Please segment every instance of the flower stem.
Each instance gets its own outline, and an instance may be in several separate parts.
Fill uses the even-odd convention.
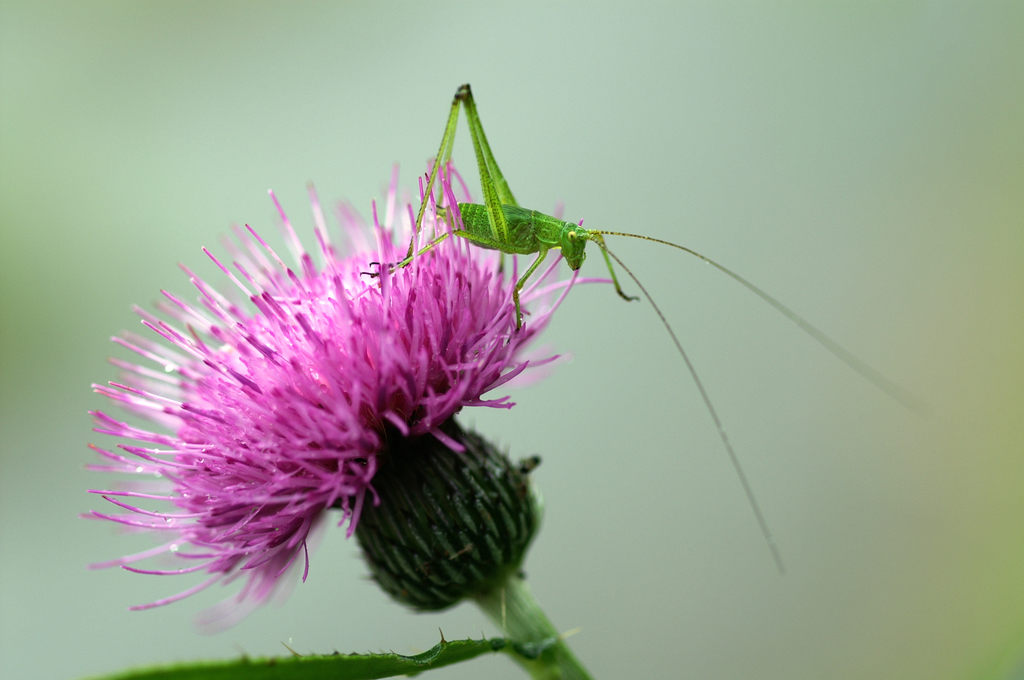
[[[520,655],[513,655],[514,659],[527,671],[534,680],[592,680],[590,675],[571,651],[544,613],[524,580],[513,572],[502,585],[485,594],[476,596],[475,600],[488,617],[513,641],[528,647],[534,645],[544,650],[533,660]]]

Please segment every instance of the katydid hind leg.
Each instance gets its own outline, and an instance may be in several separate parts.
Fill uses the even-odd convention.
[[[485,162],[500,204],[519,206],[516,201],[494,157],[483,129],[469,85],[463,85],[465,92],[465,102],[467,117],[472,133],[479,138],[480,144]]]
[[[467,118],[478,167],[484,200],[487,210],[492,236],[496,242],[506,245],[511,242],[511,236],[498,194],[484,151],[486,140],[483,135],[469,85],[464,85],[456,96],[461,96],[466,109]]]

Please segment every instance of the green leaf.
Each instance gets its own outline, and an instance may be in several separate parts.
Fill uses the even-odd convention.
[[[246,657],[231,661],[202,662],[137,670],[106,677],[106,680],[365,680],[403,675],[413,675],[429,670],[468,660],[486,653],[502,652],[533,660],[546,649],[557,642],[555,638],[539,643],[521,644],[502,638],[474,640],[444,641],[443,636],[441,641],[428,651],[412,656],[393,654],[342,654],[250,659]]]

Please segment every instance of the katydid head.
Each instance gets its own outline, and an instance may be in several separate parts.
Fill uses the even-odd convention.
[[[586,257],[585,250],[586,242],[592,238],[589,232],[574,222],[565,222],[562,228],[559,246],[566,261],[572,270],[578,270],[582,265]]]

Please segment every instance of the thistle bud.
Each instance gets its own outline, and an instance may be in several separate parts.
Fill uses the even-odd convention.
[[[374,579],[397,601],[419,610],[439,610],[454,605],[463,598],[484,595],[505,583],[518,570],[541,520],[541,500],[529,483],[528,472],[536,463],[516,465],[477,433],[464,430],[451,418],[439,429],[465,450],[459,451],[432,435],[413,437],[390,436],[373,483],[379,502],[366,504],[355,531]]]

